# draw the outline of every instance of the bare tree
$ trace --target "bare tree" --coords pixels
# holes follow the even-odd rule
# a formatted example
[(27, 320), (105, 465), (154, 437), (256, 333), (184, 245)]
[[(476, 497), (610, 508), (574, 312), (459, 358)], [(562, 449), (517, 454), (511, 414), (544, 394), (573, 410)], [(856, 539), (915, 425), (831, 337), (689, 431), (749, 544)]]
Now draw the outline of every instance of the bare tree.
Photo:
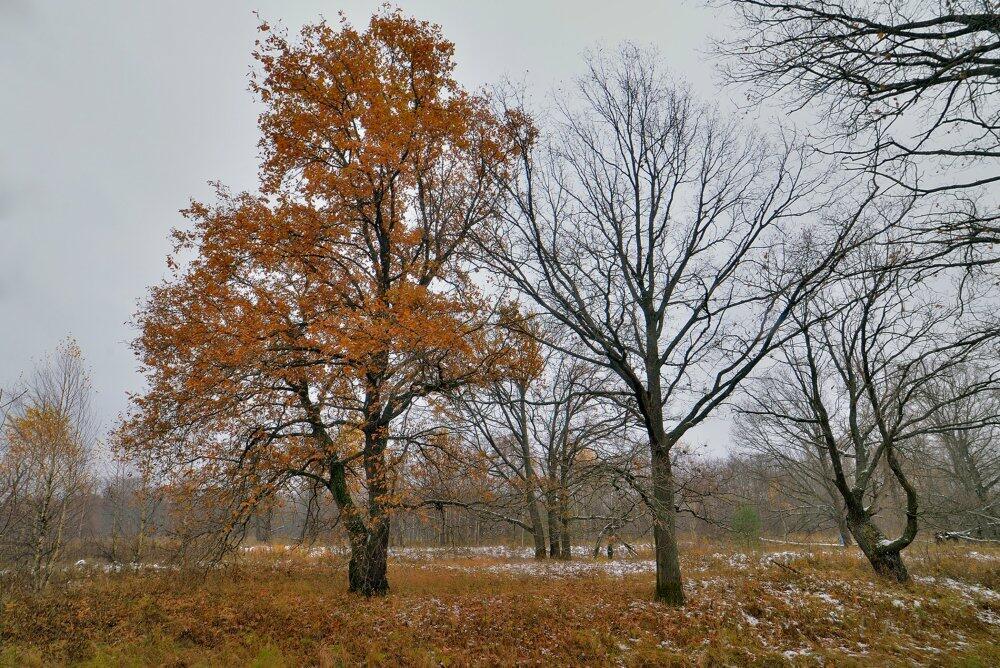
[(111, 475), (106, 481), (103, 492), (104, 512), (108, 522), (107, 535), (103, 545), (104, 556), (112, 563), (141, 563), (148, 553), (152, 539), (158, 528), (158, 521), (164, 510), (164, 491), (158, 483), (155, 470), (149, 461), (134, 462), (118, 452)]
[[(941, 259), (979, 267), (999, 261), (991, 247), (1000, 236), (997, 200), (988, 188), (1000, 179), (997, 160), (1000, 156), (1000, 59), (1000, 12), (994, 0), (856, 0), (835, 3), (828, 0), (723, 0), (737, 10), (738, 27), (718, 46), (727, 60), (724, 71), (728, 81), (749, 86), (751, 104), (775, 97), (795, 109), (810, 107), (826, 121), (830, 148), (846, 159), (846, 163), (871, 172), (921, 195), (935, 195), (924, 216), (912, 219), (913, 242), (928, 246)], [(813, 126), (823, 135), (822, 123)]]
[[(614, 437), (626, 429), (627, 414), (617, 402), (608, 402), (602, 391), (612, 381), (606, 369), (589, 364), (553, 348), (546, 350), (546, 374), (540, 379), (543, 389), (533, 402), (533, 419), (530, 423), (541, 452), (545, 504), (548, 517), (550, 556), (569, 560), (572, 556), (572, 522), (593, 519), (609, 520), (616, 525), (630, 515), (631, 507), (617, 502), (608, 508), (607, 517), (594, 518), (585, 512), (573, 514), (570, 499), (583, 493), (583, 486), (603, 497), (607, 494), (607, 483), (617, 488), (617, 476), (607, 476), (608, 469), (600, 465), (603, 458), (620, 456), (620, 440)], [(611, 497), (620, 498), (620, 493)]]
[[(948, 526), (955, 534), (967, 534), (969, 538), (992, 539), (1000, 537), (1000, 448), (997, 442), (997, 429), (993, 422), (1000, 411), (1000, 396), (995, 392), (979, 392), (969, 395), (966, 388), (978, 386), (989, 371), (978, 364), (959, 366), (936, 376), (928, 383), (921, 394), (921, 401), (929, 407), (942, 406), (931, 414), (937, 430), (926, 439), (933, 446), (924, 450), (923, 466), (943, 471), (946, 484), (940, 498), (934, 500), (938, 513), (959, 522), (960, 526)], [(955, 428), (954, 425), (971, 425), (982, 424), (980, 428)], [(951, 401), (947, 399), (957, 395), (958, 399)]]
[[(836, 488), (830, 462), (827, 456), (821, 431), (815, 422), (803, 422), (781, 419), (753, 411), (758, 399), (748, 398), (749, 412), (736, 412), (736, 431), (740, 436), (736, 447), (758, 454), (774, 471), (774, 477), (780, 479), (781, 493), (794, 509), (790, 514), (797, 517), (802, 526), (795, 526), (810, 531), (825, 529), (831, 526), (836, 528), (844, 545), (851, 545), (852, 539), (847, 525), (843, 499)], [(808, 400), (794, 383), (788, 383), (786, 378), (764, 378), (752, 384), (752, 394), (759, 396), (765, 396), (785, 406), (797, 406), (796, 412), (804, 414), (809, 410)]]
[(951, 170), (949, 176), (955, 179), (924, 188), (909, 180), (904, 183), (920, 190), (963, 189), (997, 182), (996, 161), (1000, 156), (1000, 111), (996, 96), (1000, 72), (1000, 14), (993, 0), (928, 0), (831, 2), (827, 0), (778, 1), (764, 0), (726, 0), (737, 8), (742, 29), (734, 43), (723, 45), (723, 51), (734, 58), (725, 71), (731, 81), (751, 84), (758, 99), (784, 94), (798, 107), (817, 102), (840, 131), (851, 136), (868, 133), (875, 139), (856, 155), (874, 159), (875, 168), (890, 178), (900, 178), (900, 171), (913, 158), (938, 158), (952, 167), (979, 164), (991, 173), (968, 176)]
[[(534, 543), (536, 559), (546, 558), (546, 538), (548, 543), (548, 556), (571, 559), (571, 522), (584, 520), (585, 516), (571, 514), (571, 501), (575, 489), (600, 473), (587, 463), (597, 459), (596, 443), (606, 441), (607, 436), (622, 429), (624, 417), (618, 405), (602, 401), (601, 386), (605, 371), (552, 348), (545, 348), (539, 357), (540, 365), (529, 373), (497, 380), (482, 387), (470, 387), (453, 397), (447, 427), (462, 443), (456, 455), (457, 459), (484, 464), (488, 475), (496, 479), (508, 492), (492, 498), (494, 509), (502, 497), (520, 499), (515, 508), (524, 508), (528, 517), (527, 523), (516, 523), (530, 533)], [(438, 504), (472, 508), (469, 504), (437, 497)], [(484, 509), (483, 503), (476, 503), (475, 508)], [(504, 517), (511, 520), (515, 515), (508, 513)]]
[[(787, 142), (771, 145), (730, 121), (724, 120), (668, 82), (653, 56), (627, 45), (616, 56), (591, 58), (588, 74), (578, 83), (583, 110), (564, 110), (561, 130), (544, 146), (535, 128), (523, 123), (517, 133), (522, 168), (519, 178), (503, 180), (510, 200), (506, 223), (482, 244), (485, 265), (567, 331), (578, 345), (563, 347), (564, 352), (611, 371), (641, 417), (651, 456), (658, 599), (675, 604), (684, 602), (675, 533), (675, 483), (669, 454), (677, 442), (725, 401), (762, 358), (781, 343), (790, 312), (834, 262), (837, 251), (803, 271), (788, 243), (789, 225), (812, 217), (822, 205), (822, 177), (810, 169), (810, 153)], [(507, 116), (515, 126), (527, 115), (510, 109)]]
[[(539, 476), (538, 454), (532, 435), (531, 420), (530, 393), (537, 385), (537, 378), (523, 377), (495, 381), (480, 391), (472, 389), (455, 397), (454, 405), (458, 407), (458, 427), (467, 443), (489, 462), (491, 473), (501, 478), (522, 495), (529, 519), (527, 526), (534, 542), (535, 558), (543, 560), (546, 556), (546, 539)], [(444, 505), (439, 503), (442, 513)]]
[[(974, 304), (947, 291), (913, 266), (904, 247), (883, 236), (884, 243), (870, 243), (857, 250), (844, 278), (801, 306), (796, 317), (812, 321), (797, 340), (787, 345), (778, 371), (771, 377), (770, 392), (755, 391), (745, 411), (807, 431), (804, 440), (818, 439), (831, 468), (832, 480), (844, 501), (848, 528), (877, 573), (905, 582), (910, 578), (900, 554), (917, 536), (920, 506), (917, 487), (903, 463), (906, 450), (913, 442), (928, 435), (979, 429), (996, 421), (996, 415), (969, 415), (953, 409), (978, 394), (993, 391), (1000, 376), (996, 363), (995, 328), (983, 324)], [(885, 538), (886, 527), (876, 522), (879, 495), (903, 494), (906, 519), (897, 538)], [(938, 378), (974, 361), (985, 371), (981, 377), (958, 390), (927, 400), (927, 391)]]

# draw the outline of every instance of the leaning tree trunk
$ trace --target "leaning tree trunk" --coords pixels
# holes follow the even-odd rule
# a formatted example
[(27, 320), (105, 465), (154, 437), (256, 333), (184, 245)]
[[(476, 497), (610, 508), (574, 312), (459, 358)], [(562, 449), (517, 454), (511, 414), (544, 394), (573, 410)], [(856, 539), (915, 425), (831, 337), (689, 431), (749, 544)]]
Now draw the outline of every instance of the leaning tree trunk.
[(656, 569), (656, 590), (655, 597), (659, 601), (678, 606), (684, 604), (676, 534), (676, 513), (674, 505), (674, 484), (668, 450), (663, 440), (653, 438), (651, 442), (651, 460), (654, 509), (653, 507), (654, 521), (653, 526)]
[(847, 524), (858, 545), (877, 574), (883, 577), (890, 578), (902, 583), (909, 582), (910, 578), (901, 555), (901, 549), (890, 547), (891, 543), (885, 539), (881, 532), (868, 514), (848, 513)]

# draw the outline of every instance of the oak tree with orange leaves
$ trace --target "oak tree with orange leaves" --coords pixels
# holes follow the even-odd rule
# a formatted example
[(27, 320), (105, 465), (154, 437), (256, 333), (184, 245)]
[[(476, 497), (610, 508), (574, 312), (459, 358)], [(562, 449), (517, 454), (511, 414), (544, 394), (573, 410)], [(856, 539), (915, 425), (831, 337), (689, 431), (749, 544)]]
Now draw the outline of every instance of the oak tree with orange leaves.
[(514, 352), (501, 321), (512, 312), (480, 295), (463, 266), (463, 250), (471, 233), (492, 219), (498, 195), (494, 176), (508, 164), (503, 122), (491, 114), (484, 98), (468, 93), (453, 79), (453, 47), (438, 27), (383, 8), (362, 31), (347, 23), (307, 25), (295, 39), (262, 23), (251, 87), (266, 107), (259, 120), (262, 155), (260, 194), (232, 193), (219, 185), (216, 205), (195, 203), (184, 213), (194, 227), (176, 233), (176, 252), (194, 256), (188, 263), (170, 260), (174, 275), (152, 291), (136, 317), (141, 333), (134, 346), (148, 380), (148, 391), (137, 397), (121, 432), (125, 448), (152, 454), (182, 477), (202, 477), (229, 493), (235, 522), (292, 477), (305, 477), (330, 490), (350, 541), (349, 589), (368, 595), (385, 593), (390, 514), (398, 499), (394, 423), (426, 398), (500, 374)]

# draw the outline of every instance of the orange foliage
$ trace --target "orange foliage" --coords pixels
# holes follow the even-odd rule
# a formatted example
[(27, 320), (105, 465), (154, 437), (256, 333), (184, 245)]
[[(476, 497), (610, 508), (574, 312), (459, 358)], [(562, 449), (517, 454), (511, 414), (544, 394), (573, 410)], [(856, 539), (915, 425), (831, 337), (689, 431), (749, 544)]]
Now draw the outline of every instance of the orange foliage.
[[(290, 475), (303, 475), (334, 484), (334, 467), (351, 472), (350, 462), (362, 460), (371, 514), (384, 506), (390, 493), (385, 452), (392, 422), (421, 398), (510, 372), (518, 341), (508, 333), (517, 311), (482, 296), (462, 266), (465, 245), (478, 226), (489, 224), (499, 197), (495, 176), (511, 161), (510, 123), (493, 117), (484, 98), (464, 91), (453, 78), (453, 46), (436, 26), (383, 9), (362, 32), (346, 23), (307, 25), (295, 41), (264, 24), (255, 57), (260, 64), (251, 86), (266, 107), (258, 122), (262, 133), (261, 193), (233, 193), (219, 185), (217, 204), (194, 203), (184, 212), (194, 227), (176, 233), (175, 255), (194, 256), (186, 265), (172, 258), (173, 278), (154, 290), (136, 317), (142, 334), (134, 345), (148, 379), (149, 391), (134, 399), (134, 410), (121, 433), (127, 448), (155, 453), (172, 464), (191, 463), (210, 478), (254, 475), (253, 489), (239, 488), (246, 498), (257, 498)], [(357, 482), (346, 484), (345, 493), (358, 492)]]

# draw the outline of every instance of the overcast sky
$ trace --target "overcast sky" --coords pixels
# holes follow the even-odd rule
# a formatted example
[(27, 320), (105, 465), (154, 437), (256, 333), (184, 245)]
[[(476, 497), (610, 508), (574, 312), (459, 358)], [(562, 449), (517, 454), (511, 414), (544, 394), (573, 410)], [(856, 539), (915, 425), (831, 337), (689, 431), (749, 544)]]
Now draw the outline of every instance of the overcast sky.
[[(99, 417), (106, 430), (126, 405), (126, 393), (142, 387), (128, 343), (135, 334), (126, 323), (149, 286), (164, 277), (169, 229), (183, 223), (177, 212), (192, 198), (210, 198), (208, 180), (219, 180), (237, 190), (256, 187), (257, 108), (246, 86), (257, 22), (253, 10), (272, 23), (281, 22), (293, 30), (324, 15), (333, 21), (341, 9), (355, 25), (363, 25), (380, 2), (215, 0), (155, 2), (131, 0), (73, 1), (0, 0), (0, 340), (0, 387), (8, 386), (69, 334), (78, 339), (93, 374)], [(696, 1), (518, 0), (438, 0), (400, 2), (404, 12), (442, 24), (445, 35), (456, 43), (457, 77), (470, 89), (506, 78), (524, 81), (538, 100), (581, 72), (581, 53), (597, 45), (613, 46), (624, 40), (655, 46), (673, 72), (705, 95), (717, 95), (710, 64), (704, 58), (709, 36), (725, 27), (717, 12)], [(705, 436), (720, 445), (726, 429), (712, 427)]]

